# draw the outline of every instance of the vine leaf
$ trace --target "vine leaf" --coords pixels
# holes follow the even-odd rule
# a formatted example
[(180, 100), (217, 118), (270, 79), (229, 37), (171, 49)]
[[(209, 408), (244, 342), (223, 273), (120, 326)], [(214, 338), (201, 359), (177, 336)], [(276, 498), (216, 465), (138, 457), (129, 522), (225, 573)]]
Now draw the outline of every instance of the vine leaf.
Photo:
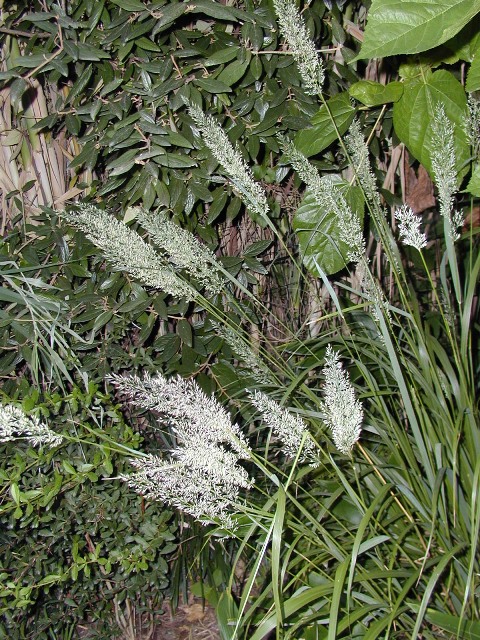
[(350, 96), (354, 98), (366, 106), (371, 107), (381, 105), (392, 102), (397, 102), (401, 97), (405, 88), (402, 83), (395, 81), (391, 82), (386, 85), (373, 81), (362, 80), (353, 84), (349, 90)]
[(467, 104), (465, 91), (460, 83), (449, 71), (439, 70), (433, 73), (428, 68), (408, 66), (405, 70), (404, 92), (400, 100), (393, 105), (393, 119), (395, 131), (399, 138), (407, 147), (409, 151), (427, 170), (433, 179), (431, 163), (432, 143), (432, 123), (436, 108), (439, 103), (443, 104), (446, 114), (454, 126), (454, 140), (458, 175), (460, 180), (468, 170), (468, 162), (471, 154), (464, 129), (467, 114)]
[[(307, 189), (304, 197), (294, 216), (293, 225), (297, 235), (300, 250), (304, 264), (308, 270), (317, 276), (319, 275), (317, 264), (328, 277), (344, 268), (349, 261), (347, 255), (349, 247), (341, 239), (341, 233), (338, 227), (336, 216), (334, 212), (321, 209), (316, 202), (312, 193)], [(363, 195), (359, 187), (353, 187), (338, 177), (337, 184), (343, 190), (343, 194), (353, 211), (357, 213), (363, 222), (364, 206), (364, 200)]]
[(480, 87), (480, 52), (478, 49), (474, 56), (469, 70), (467, 74), (465, 90), (469, 92), (477, 91)]
[(480, 0), (373, 0), (371, 6), (365, 31), (364, 41), (357, 59), (365, 59), (385, 57), (400, 54), (411, 54), (426, 51), (448, 41), (454, 36), (480, 12)]
[[(343, 135), (348, 129), (353, 120), (356, 110), (352, 105), (348, 92), (343, 92), (328, 100), (311, 119), (312, 127), (299, 132), (295, 137), (294, 142), (296, 148), (306, 156), (309, 157), (317, 154), (324, 150), (338, 138), (338, 134)], [(332, 117), (335, 122), (335, 127), (332, 121)]]

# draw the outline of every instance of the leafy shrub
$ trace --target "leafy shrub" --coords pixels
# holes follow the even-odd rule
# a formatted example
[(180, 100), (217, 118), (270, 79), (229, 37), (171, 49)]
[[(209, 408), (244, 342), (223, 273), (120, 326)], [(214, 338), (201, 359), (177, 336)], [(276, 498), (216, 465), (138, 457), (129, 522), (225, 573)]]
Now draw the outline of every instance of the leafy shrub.
[(53, 393), (40, 402), (37, 392), (24, 399), (23, 407), (33, 407), (64, 436), (65, 443), (53, 450), (39, 449), (20, 444), (14, 448), (9, 443), (2, 445), (2, 501), (1, 508), (2, 532), (0, 538), (2, 553), (1, 632), (11, 638), (48, 638), (53, 632), (63, 636), (67, 629), (88, 621), (97, 637), (112, 637), (118, 630), (115, 618), (129, 600), (136, 603), (137, 611), (161, 611), (162, 595), (168, 584), (168, 556), (175, 548), (176, 525), (172, 522), (171, 513), (158, 505), (146, 506), (128, 491), (123, 483), (112, 478), (125, 471), (126, 459), (122, 448), (138, 449), (140, 438), (126, 426), (109, 398), (90, 383), (88, 395), (77, 387), (68, 395)]

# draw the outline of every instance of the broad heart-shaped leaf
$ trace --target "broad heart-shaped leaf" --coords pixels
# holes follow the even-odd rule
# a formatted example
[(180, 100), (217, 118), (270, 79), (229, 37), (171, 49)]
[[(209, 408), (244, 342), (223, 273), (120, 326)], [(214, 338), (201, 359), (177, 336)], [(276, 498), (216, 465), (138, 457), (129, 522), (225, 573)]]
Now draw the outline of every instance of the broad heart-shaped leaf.
[(468, 161), (471, 154), (464, 129), (464, 124), (467, 113), (467, 104), (465, 91), (462, 86), (451, 73), (444, 70), (439, 70), (433, 73), (426, 67), (418, 67), (418, 74), (413, 67), (408, 69), (408, 74), (404, 83), (404, 93), (401, 99), (393, 105), (393, 120), (395, 131), (399, 138), (407, 147), (409, 151), (427, 170), (433, 179), (431, 163), (432, 143), (432, 123), (436, 108), (439, 103), (444, 105), (445, 112), (454, 127), (454, 140), (456, 159), (456, 166), (459, 173), (459, 182), (468, 170)]
[(352, 106), (348, 92), (338, 94), (329, 100), (328, 99), (327, 106), (323, 105), (313, 117), (311, 121), (312, 127), (299, 132), (295, 137), (294, 142), (296, 148), (307, 157), (315, 155), (319, 153), (325, 149), (337, 139), (337, 132), (333, 124), (331, 116), (333, 117), (339, 134), (343, 135), (348, 129), (353, 120), (355, 113), (355, 108)]
[(363, 104), (370, 107), (398, 101), (401, 97), (405, 88), (402, 83), (394, 81), (384, 85), (374, 81), (362, 80), (355, 83), (350, 87), (349, 92), (350, 96), (354, 98)]
[[(310, 272), (317, 276), (319, 275), (317, 264), (326, 275), (331, 275), (343, 269), (348, 262), (347, 254), (349, 247), (342, 241), (335, 212), (322, 210), (316, 202), (312, 194), (307, 190), (303, 199), (295, 214), (293, 221), (293, 226), (298, 238), (300, 250), (305, 265)], [(337, 177), (336, 182), (352, 210), (358, 215), (363, 223), (364, 199), (360, 188), (351, 186), (346, 182)]]
[(364, 37), (364, 41), (357, 59), (376, 58), (400, 54), (410, 54), (426, 51), (447, 41), (462, 29), (480, 10), (480, 0), (373, 0), (369, 12)]
[(477, 50), (474, 56), (467, 74), (465, 90), (469, 92), (477, 91), (480, 87), (480, 50)]

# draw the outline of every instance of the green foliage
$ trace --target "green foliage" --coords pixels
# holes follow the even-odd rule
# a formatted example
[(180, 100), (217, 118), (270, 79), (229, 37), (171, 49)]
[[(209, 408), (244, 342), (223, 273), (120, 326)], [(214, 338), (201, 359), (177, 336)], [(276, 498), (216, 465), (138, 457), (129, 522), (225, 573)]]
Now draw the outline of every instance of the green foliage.
[(452, 73), (445, 70), (438, 70), (432, 73), (431, 69), (412, 65), (399, 69), (404, 78), (404, 92), (401, 98), (393, 106), (393, 121), (396, 133), (401, 141), (405, 143), (412, 155), (421, 162), (433, 177), (431, 164), (432, 136), (431, 123), (438, 104), (443, 104), (449, 119), (455, 126), (455, 147), (457, 163), (457, 169), (460, 180), (468, 170), (468, 163), (470, 156), (470, 148), (466, 138), (464, 124), (467, 118), (467, 103), (464, 89)]
[(295, 146), (307, 157), (318, 154), (330, 146), (333, 142), (338, 140), (338, 135), (345, 134), (353, 120), (356, 110), (352, 105), (347, 92), (335, 96), (325, 103), (311, 119), (311, 126), (307, 129), (298, 133), (295, 137)]
[[(457, 252), (436, 211), (428, 220), (429, 246), (420, 253), (398, 244), (381, 206), (400, 202), (399, 175), (381, 203), (374, 186), (383, 182), (386, 158), (399, 139), (415, 159), (431, 170), (431, 120), (439, 103), (454, 126), (459, 185), (476, 157), (464, 131), (467, 97), (460, 80), (460, 60), (469, 63), (467, 90), (477, 88), (478, 23), (462, 28), (480, 9), (475, 2), (412, 3), (373, 2), (360, 56), (350, 27), (366, 15), (361, 2), (329, 11), (317, 0), (301, 12), (318, 46), (335, 49), (327, 56), (325, 93), (318, 100), (304, 92), (304, 82), (281, 41), (270, 2), (231, 6), (208, 0), (191, 3), (74, 0), (61, 9), (55, 1), (34, 1), (9, 8), (5, 27), (19, 31), (19, 53), (4, 76), (16, 104), (28, 100), (28, 71), (52, 89), (50, 113), (39, 126), (43, 131), (71, 138), (80, 147), (69, 165), (72, 184), (79, 183), (84, 169), (93, 171), (89, 199), (121, 216), (131, 229), (149, 238), (128, 206), (140, 204), (149, 212), (161, 207), (172, 221), (200, 237), (217, 255), (227, 282), (220, 296), (202, 297), (190, 304), (144, 287), (106, 265), (94, 247), (49, 210), (39, 215), (35, 225), (10, 229), (1, 247), (0, 338), (3, 349), (0, 364), (4, 395), (44, 414), (52, 427), (71, 438), (54, 453), (20, 448), (3, 460), (0, 508), (2, 556), (3, 632), (24, 637), (34, 620), (36, 637), (46, 637), (46, 620), (54, 620), (54, 633), (66, 633), (63, 620), (95, 618), (99, 633), (111, 638), (112, 609), (131, 596), (147, 609), (160, 606), (169, 576), (174, 600), (185, 585), (183, 575), (198, 567), (197, 590), (216, 606), (223, 638), (305, 638), (452, 637), (476, 637), (478, 616), (479, 452), (478, 233), (465, 227)], [(180, 536), (167, 511), (134, 495), (115, 477), (126, 471), (125, 456), (144, 450), (161, 454), (176, 445), (169, 428), (143, 440), (125, 425), (102, 380), (110, 373), (159, 370), (167, 376), (195, 377), (201, 388), (229, 404), (233, 419), (244, 426), (254, 453), (249, 471), (257, 475), (256, 489), (238, 510), (237, 541), (205, 545), (197, 527), (169, 571), (166, 561)], [(347, 247), (335, 216), (315, 204), (307, 187), (287, 165), (276, 136), (281, 130), (320, 171), (336, 177), (355, 213), (364, 218), (370, 248), (361, 269), (348, 264)], [(365, 410), (362, 438), (350, 456), (338, 456), (325, 423), (321, 399), (326, 348), (334, 343)], [(271, 213), (266, 221), (250, 216), (230, 175), (203, 143), (186, 105), (200, 106), (220, 124), (267, 193)], [(307, 421), (318, 444), (318, 467), (314, 469), (286, 459), (281, 445), (256, 418), (246, 392), (259, 387)], [(363, 78), (362, 58), (410, 54), (431, 49), (425, 56), (400, 61), (399, 78), (385, 84)], [(374, 171), (355, 165), (342, 139), (356, 117), (368, 138)], [(473, 169), (466, 191), (478, 195), (478, 171)], [(235, 334), (237, 343), (216, 332), (214, 321)], [(150, 417), (128, 414), (142, 432)], [(261, 383), (250, 365), (256, 359), (264, 377)]]
[(353, 84), (349, 89), (349, 95), (368, 107), (372, 107), (399, 101), (404, 92), (404, 86), (401, 82), (394, 81), (385, 85), (372, 81), (362, 80)]
[(452, 38), (480, 12), (480, 3), (476, 0), (427, 0), (423, 2), (390, 0), (373, 0), (369, 13), (369, 17), (365, 34), (365, 39), (358, 57), (364, 59), (385, 57), (403, 53), (412, 54), (426, 51), (444, 43)]
[[(297, 210), (292, 223), (298, 238), (299, 247), (302, 257), (303, 263), (310, 272), (319, 275), (323, 272), (328, 275), (341, 271), (348, 263), (347, 253), (349, 248), (344, 241), (338, 228), (338, 222), (334, 212), (320, 209), (314, 198), (307, 190), (304, 197)], [(361, 189), (349, 185), (338, 178), (335, 183), (344, 196), (348, 204), (363, 222), (364, 198)]]
[(141, 438), (126, 426), (109, 396), (102, 393), (91, 383), (87, 394), (76, 386), (69, 395), (49, 393), (42, 402), (37, 391), (24, 398), (23, 406), (36, 409), (65, 439), (65, 443), (53, 451), (39, 450), (20, 444), (14, 447), (9, 443), (2, 445), (0, 518), (2, 523), (0, 538), (2, 588), (0, 592), (0, 634), (10, 638), (50, 638), (52, 633), (64, 634), (66, 622), (72, 626), (89, 620), (97, 637), (111, 638), (118, 630), (115, 620), (115, 609), (121, 609), (129, 599), (146, 611), (160, 611), (164, 591), (168, 584), (168, 555), (177, 548), (174, 542), (176, 527), (169, 512), (159, 505), (145, 506), (117, 477), (127, 469), (126, 453), (138, 448)]

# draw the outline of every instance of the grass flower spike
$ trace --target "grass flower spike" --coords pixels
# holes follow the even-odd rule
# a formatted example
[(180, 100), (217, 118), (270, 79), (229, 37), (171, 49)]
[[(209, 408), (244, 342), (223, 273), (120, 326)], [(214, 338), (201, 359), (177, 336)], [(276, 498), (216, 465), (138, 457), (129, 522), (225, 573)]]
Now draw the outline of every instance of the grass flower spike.
[(274, 7), (277, 15), (280, 27), (280, 32), (287, 42), (290, 51), (298, 67), (300, 75), (305, 83), (305, 92), (310, 95), (321, 95), (324, 81), (324, 71), (322, 62), (316, 51), (315, 45), (309, 36), (303, 19), (292, 0), (273, 0)]
[(213, 117), (204, 114), (202, 110), (192, 104), (189, 108), (189, 113), (200, 131), (203, 142), (210, 150), (217, 161), (223, 168), (240, 194), (245, 204), (249, 210), (263, 218), (268, 216), (269, 209), (266, 197), (262, 188), (254, 179), (251, 171), (245, 162), (240, 152), (233, 147), (227, 135)]
[(63, 437), (51, 430), (35, 416), (29, 417), (18, 407), (11, 405), (0, 405), (0, 442), (9, 442), (20, 438), (28, 440), (34, 446), (38, 446), (45, 445), (52, 448), (59, 445), (62, 441)]
[(274, 434), (283, 444), (283, 450), (286, 456), (290, 458), (295, 458), (302, 446), (301, 454), (299, 458), (300, 462), (308, 462), (314, 467), (317, 463), (315, 452), (315, 445), (309, 434), (306, 423), (298, 416), (294, 415), (263, 393), (256, 390), (251, 396), (251, 401), (261, 414), (263, 420), (268, 427), (272, 429)]
[(238, 426), (233, 425), (225, 409), (214, 398), (204, 394), (194, 381), (177, 378), (168, 380), (161, 375), (144, 377), (111, 375), (109, 379), (137, 406), (160, 413), (158, 422), (170, 425), (175, 435), (177, 443), (166, 458), (150, 455), (130, 461), (138, 472), (122, 478), (135, 490), (146, 497), (162, 501), (188, 513), (203, 523), (218, 522), (227, 529), (234, 529), (234, 522), (231, 515), (238, 500), (240, 489), (249, 489), (253, 483), (244, 468), (239, 465), (239, 460), (250, 458), (250, 449)]
[(337, 353), (329, 345), (327, 348), (323, 373), (325, 378), (324, 391), (324, 400), (321, 405), (324, 413), (324, 421), (331, 430), (334, 443), (338, 450), (346, 455), (350, 454), (354, 445), (359, 439), (363, 417), (363, 409), (361, 403), (356, 399), (354, 390), (347, 373), (343, 370)]
[(468, 115), (464, 127), (467, 138), (472, 148), (474, 156), (478, 159), (480, 156), (480, 101), (476, 100), (470, 93), (468, 96)]
[(380, 196), (377, 187), (376, 179), (370, 166), (369, 153), (368, 147), (366, 143), (358, 120), (354, 120), (345, 139), (346, 145), (352, 159), (352, 165), (359, 182), (367, 197), (377, 207), (378, 211), (382, 210)]
[(289, 158), (292, 166), (309, 189), (314, 197), (316, 202), (321, 209), (327, 212), (333, 212), (336, 216), (343, 241), (348, 245), (348, 252), (347, 256), (350, 261), (357, 263), (365, 259), (365, 243), (359, 217), (352, 211), (340, 189), (333, 181), (330, 176), (321, 176), (317, 170), (302, 153), (295, 148), (294, 144), (279, 135), (278, 139), (282, 149)]
[(406, 205), (404, 205), (395, 212), (395, 217), (399, 224), (399, 233), (401, 241), (406, 245), (412, 246), (419, 251), (427, 245), (427, 239), (425, 233), (420, 231), (420, 218), (415, 214), (411, 208)]
[(136, 207), (131, 210), (142, 225), (150, 234), (153, 240), (167, 255), (169, 262), (179, 269), (183, 269), (211, 294), (217, 294), (223, 289), (225, 282), (221, 276), (218, 263), (214, 254), (204, 245), (199, 242), (192, 233), (184, 229), (168, 218), (164, 211), (148, 212), (140, 207)]
[(258, 384), (268, 384), (272, 382), (271, 377), (266, 366), (236, 331), (227, 326), (222, 326), (215, 322), (213, 324), (218, 336), (224, 339), (238, 358), (245, 364), (247, 369), (246, 373), (252, 377)]
[(146, 285), (166, 292), (175, 297), (190, 300), (195, 300), (196, 292), (189, 284), (178, 277), (166, 260), (162, 259), (150, 245), (146, 244), (136, 232), (128, 228), (125, 224), (106, 212), (91, 205), (80, 205), (77, 210), (69, 212), (62, 212), (62, 216), (71, 224), (85, 233), (86, 237), (102, 250), (106, 259), (114, 265), (117, 269), (126, 271)]
[(446, 115), (443, 104), (438, 104), (432, 122), (432, 149), (431, 160), (435, 183), (438, 189), (438, 196), (440, 203), (440, 212), (447, 222), (449, 233), (454, 242), (460, 237), (456, 230), (463, 225), (463, 218), (461, 213), (453, 210), (454, 200), (454, 194), (457, 188), (457, 181), (456, 160), (454, 144), (454, 128)]

